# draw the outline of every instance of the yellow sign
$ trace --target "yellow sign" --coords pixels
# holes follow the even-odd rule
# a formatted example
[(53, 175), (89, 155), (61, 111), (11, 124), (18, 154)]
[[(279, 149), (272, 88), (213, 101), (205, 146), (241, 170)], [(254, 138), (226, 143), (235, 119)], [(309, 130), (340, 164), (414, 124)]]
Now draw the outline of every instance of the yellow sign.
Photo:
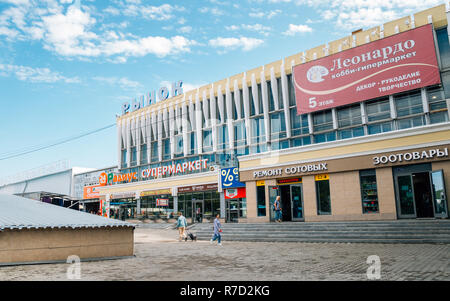
[(256, 181), (256, 186), (265, 186), (265, 181), (261, 180), (263, 181)]
[(315, 177), (315, 181), (318, 181), (329, 180), (329, 175), (327, 174), (322, 174), (320, 175), (316, 175)]
[(172, 194), (170, 187), (169, 189), (162, 189), (158, 190), (148, 191), (141, 192), (140, 196), (144, 196), (157, 195), (161, 195)]

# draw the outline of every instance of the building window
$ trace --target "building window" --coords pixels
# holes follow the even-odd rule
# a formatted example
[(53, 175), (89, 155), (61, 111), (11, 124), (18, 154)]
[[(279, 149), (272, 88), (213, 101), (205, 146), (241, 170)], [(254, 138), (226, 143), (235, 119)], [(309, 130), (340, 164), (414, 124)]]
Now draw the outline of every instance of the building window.
[(444, 92), (442, 87), (438, 87), (428, 88), (427, 91), (427, 97), (429, 105), (430, 117), (430, 122), (431, 124), (444, 122), (448, 121), (448, 113), (447, 104), (444, 96)]
[(170, 139), (164, 139), (163, 141), (162, 139), (163, 151), (163, 160), (170, 160), (171, 158), (170, 141)]
[(174, 157), (180, 157), (184, 156), (183, 141), (183, 137), (181, 134), (179, 135), (174, 136), (174, 144), (175, 142), (174, 149)]
[(367, 126), (369, 135), (381, 133), (388, 132), (393, 130), (392, 121), (387, 122), (374, 124), (371, 124)]
[(369, 213), (379, 213), (378, 199), (377, 188), (376, 173), (374, 168), (369, 170), (360, 171), (360, 181), (361, 187), (362, 207), (364, 214)]
[(141, 166), (142, 164), (146, 164), (148, 163), (147, 158), (147, 144), (143, 144), (141, 145), (140, 162)]
[(204, 129), (203, 132), (203, 152), (207, 153), (208, 152), (212, 152), (213, 150), (212, 131), (211, 129)]
[(442, 69), (445, 69), (450, 67), (450, 48), (448, 35), (447, 28), (441, 28), (443, 29), (436, 30), (437, 41), (439, 49), (439, 53), (442, 67)]
[(151, 162), (155, 162), (159, 161), (158, 148), (158, 142), (152, 142), (151, 145)]
[(283, 111), (278, 112), (270, 114), (271, 139), (281, 139), (286, 137), (286, 123), (285, 116)]
[(234, 125), (234, 131), (235, 147), (238, 146), (244, 146), (245, 144), (246, 139), (245, 134), (245, 130), (244, 121), (236, 121)]
[(292, 138), (290, 142), (291, 146), (291, 147), (295, 147), (304, 145), (308, 145), (311, 144), (311, 137), (309, 136), (305, 136), (307, 137), (302, 137)]
[(313, 114), (313, 127), (315, 132), (319, 132), (321, 131), (333, 129), (333, 122), (332, 111), (330, 110), (325, 110), (327, 111), (323, 111), (316, 113)]
[(297, 109), (298, 108), (294, 107), (290, 109), (291, 126), (292, 130), (292, 136), (296, 136), (300, 135), (309, 134), (309, 130), (308, 115), (306, 114), (302, 114), (304, 115), (297, 116)]
[(134, 145), (131, 149), (131, 162), (130, 164), (131, 168), (132, 166), (136, 166), (137, 164), (137, 151), (135, 146)]
[(190, 155), (197, 154), (197, 145), (196, 132), (190, 132), (188, 136), (190, 141), (190, 145), (189, 152)]
[(390, 105), (389, 98), (385, 98), (385, 99), (376, 100), (376, 101), (367, 102), (366, 105), (366, 109), (368, 121), (368, 123), (382, 120), (386, 120), (391, 118)]
[(266, 201), (265, 190), (265, 186), (257, 186), (257, 212), (258, 216), (266, 216)]
[(364, 136), (364, 129), (361, 125), (360, 127), (353, 128), (341, 130), (338, 131), (338, 139), (346, 139), (356, 137)]
[(288, 90), (289, 100), (289, 106), (296, 106), (295, 92), (293, 84), (293, 81), (292, 74), (291, 74), (287, 75)]
[(361, 112), (361, 108), (360, 104), (359, 104), (344, 108), (342, 108), (337, 110), (338, 126), (339, 128), (353, 126), (362, 124)]
[(318, 215), (330, 215), (331, 213), (330, 189), (328, 176), (325, 176), (326, 179), (322, 179), (318, 180), (316, 175), (316, 187), (317, 205)]
[(271, 144), (271, 150), (275, 150), (286, 149), (290, 147), (290, 145), (289, 140), (278, 140), (276, 141), (272, 141)]
[(121, 168), (126, 168), (127, 166), (127, 151), (126, 149), (122, 149), (121, 155), (121, 159), (122, 165), (121, 163)]
[(251, 125), (252, 123), (251, 130), (251, 136), (252, 134), (251, 140), (251, 144), (260, 143), (262, 143), (266, 141), (265, 133), (264, 118), (265, 117), (258, 117), (256, 118), (250, 119)]
[(314, 143), (322, 143), (326, 142), (335, 141), (336, 139), (336, 132), (332, 131), (334, 132), (330, 132), (319, 134), (314, 135)]
[(229, 138), (228, 137), (228, 132), (227, 125), (222, 125), (217, 128), (218, 138), (218, 144), (217, 148), (220, 150), (222, 149), (226, 149), (228, 145)]

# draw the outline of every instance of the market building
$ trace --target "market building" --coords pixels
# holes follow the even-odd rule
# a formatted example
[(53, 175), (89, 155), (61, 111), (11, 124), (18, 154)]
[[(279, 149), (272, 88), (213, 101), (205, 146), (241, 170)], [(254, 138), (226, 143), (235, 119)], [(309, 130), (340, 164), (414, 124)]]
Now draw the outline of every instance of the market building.
[(128, 208), (128, 219), (157, 213), (168, 217), (179, 210), (194, 221), (206, 221), (219, 212), (226, 221), (243, 222), (269, 222), (273, 220), (273, 202), (277, 194), (281, 196), (284, 221), (390, 220), (405, 218), (447, 218), (449, 206), (445, 188), (450, 186), (449, 140), (450, 136), (449, 110), (450, 104), (450, 47), (447, 27), (450, 14), (445, 4), (368, 29), (355, 31), (351, 35), (182, 94), (182, 82), (173, 83), (170, 97), (166, 87), (123, 105), (123, 115), (117, 118), (119, 175), (104, 174), (103, 186), (98, 188), (106, 203)]

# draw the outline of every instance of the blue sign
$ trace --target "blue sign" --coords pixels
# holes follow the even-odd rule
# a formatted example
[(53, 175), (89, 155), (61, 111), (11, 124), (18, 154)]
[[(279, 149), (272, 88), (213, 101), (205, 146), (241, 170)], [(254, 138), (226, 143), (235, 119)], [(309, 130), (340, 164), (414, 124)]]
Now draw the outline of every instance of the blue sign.
[(241, 183), (239, 180), (239, 169), (236, 167), (233, 167), (229, 168), (223, 168), (220, 173), (221, 175), (221, 181), (222, 187), (223, 189), (241, 187), (245, 187), (245, 183)]

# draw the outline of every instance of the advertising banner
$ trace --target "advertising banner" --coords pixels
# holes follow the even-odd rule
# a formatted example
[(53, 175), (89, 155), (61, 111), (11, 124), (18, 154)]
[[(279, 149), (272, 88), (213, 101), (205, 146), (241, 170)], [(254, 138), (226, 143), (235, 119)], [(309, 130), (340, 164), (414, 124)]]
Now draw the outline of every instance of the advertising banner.
[(95, 185), (93, 186), (85, 186), (83, 189), (83, 199), (96, 199), (100, 197), (100, 195), (98, 189), (101, 185)]
[(233, 199), (242, 198), (246, 198), (246, 188), (244, 187), (242, 188), (226, 189), (225, 192), (225, 199)]
[(169, 199), (156, 199), (157, 205), (158, 206), (162, 207), (166, 207), (169, 206)]
[(293, 74), (298, 115), (322, 110), (410, 90), (440, 83), (440, 78), (436, 55), (432, 26), (429, 24), (367, 44), (343, 51), (339, 53), (293, 67)]
[(220, 176), (221, 174), (221, 184), (223, 188), (228, 188), (245, 187), (245, 183), (241, 183), (239, 180), (239, 169), (236, 167), (232, 167), (228, 168), (225, 168), (221, 169)]

